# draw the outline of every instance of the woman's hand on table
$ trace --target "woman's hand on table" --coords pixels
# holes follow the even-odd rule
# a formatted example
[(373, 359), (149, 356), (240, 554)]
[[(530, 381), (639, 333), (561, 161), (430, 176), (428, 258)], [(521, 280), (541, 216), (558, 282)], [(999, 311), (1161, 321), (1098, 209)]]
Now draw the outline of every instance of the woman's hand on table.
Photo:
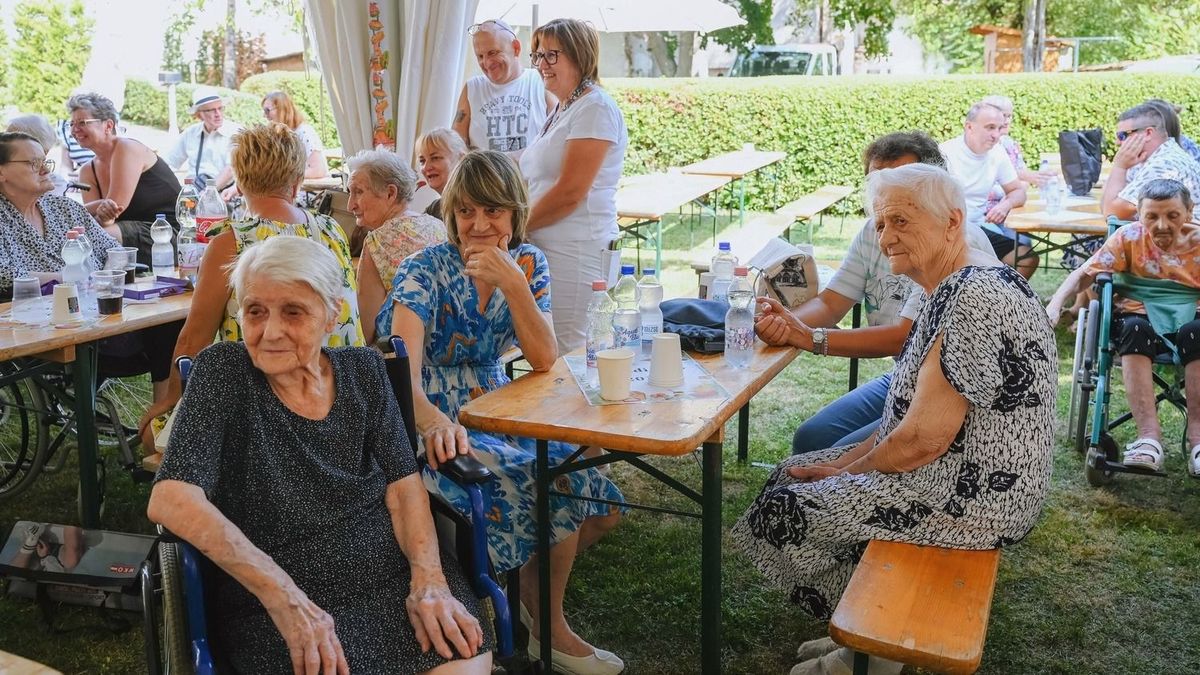
[(414, 575), (410, 592), (405, 603), (411, 625), (423, 652), (428, 652), (431, 647), (444, 658), (453, 659), (456, 655), (463, 658), (473, 657), (483, 643), (483, 632), (479, 622), (452, 594), (444, 582), (422, 582)]
[(309, 599), (295, 584), (288, 584), (289, 588), (284, 588), (276, 592), (274, 597), (264, 598), (263, 604), (273, 622), (285, 640), (293, 666), (293, 673), (297, 675), (349, 675), (349, 667), (339, 640), (336, 635), (333, 618)]
[(813, 464), (811, 465), (795, 466), (787, 469), (788, 475), (803, 482), (814, 482), (845, 472), (842, 467), (824, 464)]
[(766, 343), (773, 346), (793, 346), (812, 351), (812, 329), (798, 319), (778, 301), (764, 296), (757, 299), (758, 306), (762, 313), (755, 321), (755, 333)]
[(442, 463), (452, 460), (455, 456), (471, 454), (468, 434), (466, 428), (459, 424), (446, 420), (429, 427), (422, 431), (421, 435), (430, 467), (436, 471)]
[(501, 236), (496, 245), (470, 244), (465, 247), (463, 253), (467, 276), (507, 292), (518, 289), (518, 285), (528, 288), (525, 275), (508, 250), (509, 235)]

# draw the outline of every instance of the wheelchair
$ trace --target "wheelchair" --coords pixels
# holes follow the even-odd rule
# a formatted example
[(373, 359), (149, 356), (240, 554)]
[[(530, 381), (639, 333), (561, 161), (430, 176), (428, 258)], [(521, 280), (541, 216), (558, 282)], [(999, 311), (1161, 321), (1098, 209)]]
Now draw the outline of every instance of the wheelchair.
[[(71, 386), (71, 375), (62, 365), (36, 359), (17, 359), (0, 364), (0, 501), (15, 497), (31, 486), (42, 473), (53, 474), (63, 469), (69, 453), (65, 442), (76, 433), (74, 414), (75, 396)], [(150, 382), (144, 375), (135, 378), (103, 377), (99, 379), (95, 404), (97, 433), (101, 446), (115, 446), (119, 465), (137, 481), (148, 482), (154, 475), (142, 469), (137, 449), (141, 443), (137, 428), (126, 425), (126, 421), (135, 422), (149, 405), (152, 393)], [(101, 503), (107, 462), (99, 456), (96, 469), (100, 477)]]
[[(148, 560), (141, 565), (139, 576), (143, 613), (143, 631), (146, 661), (150, 675), (184, 673), (190, 675), (210, 675), (221, 672), (220, 654), (214, 654), (209, 641), (204, 600), (204, 576), (211, 563), (190, 545), (160, 528), (160, 537)], [(496, 581), (496, 574), (490, 563), (486, 538), (486, 523), (481, 485), (492, 479), (492, 474), (473, 458), (461, 456), (439, 468), (469, 494), (472, 508), (469, 519), (435, 494), (429, 494), (440, 545), (455, 556), (478, 598), (490, 601), (496, 650), (494, 663), (510, 673), (522, 672), (529, 667), (525, 656), (515, 654), (510, 600)], [(402, 338), (392, 336), (389, 341), (396, 356), (386, 361), (387, 375), (399, 405), (412, 448), (416, 451), (417, 444), (408, 354)], [(184, 385), (192, 363), (184, 356), (177, 363)], [(508, 591), (515, 593), (515, 588), (510, 582)]]
[[(1166, 472), (1123, 465), (1120, 450), (1112, 434), (1115, 429), (1132, 419), (1132, 413), (1128, 412), (1110, 420), (1109, 407), (1112, 390), (1112, 372), (1116, 363), (1116, 349), (1111, 336), (1114, 313), (1114, 294), (1135, 298), (1138, 292), (1121, 284), (1121, 280), (1110, 274), (1098, 274), (1093, 287), (1097, 297), (1079, 312), (1076, 336), (1068, 426), (1077, 452), (1084, 456), (1084, 474), (1089, 486), (1101, 487), (1109, 484), (1119, 472), (1164, 478)], [(1186, 418), (1187, 410), (1184, 389), (1183, 370), (1170, 352), (1154, 358), (1152, 376), (1156, 389), (1155, 406), (1165, 402), (1177, 408)], [(1123, 223), (1111, 217), (1108, 224), (1110, 236)], [(1188, 450), (1186, 438), (1181, 442), (1185, 458)]]

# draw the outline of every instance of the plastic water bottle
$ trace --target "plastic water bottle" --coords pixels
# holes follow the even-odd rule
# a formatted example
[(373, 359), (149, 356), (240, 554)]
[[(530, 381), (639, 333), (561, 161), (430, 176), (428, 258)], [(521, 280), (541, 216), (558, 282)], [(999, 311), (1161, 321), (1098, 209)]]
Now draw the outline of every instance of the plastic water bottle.
[(663, 324), (663, 316), (660, 306), (663, 296), (663, 288), (657, 277), (653, 268), (643, 268), (644, 275), (637, 285), (637, 293), (641, 324), (641, 337), (643, 353), (648, 356), (651, 351), (654, 336), (662, 332)]
[(165, 218), (165, 214), (157, 214), (156, 219), (150, 228), (150, 232), (153, 243), (151, 251), (153, 274), (157, 276), (173, 276), (174, 272), (175, 254), (172, 244), (173, 234), (172, 228)]
[(709, 290), (708, 299), (717, 301), (728, 302), (728, 291), (733, 278), (735, 268), (738, 262), (736, 257), (731, 252), (730, 242), (719, 242), (717, 254), (712, 258), (710, 269), (714, 277)]
[(84, 265), (85, 270), (89, 273), (96, 270), (92, 254), (93, 254), (94, 247), (86, 235), (86, 226), (79, 225), (72, 228), (77, 234), (77, 238), (83, 247), (85, 252)]
[(197, 228), (194, 222), (184, 224), (182, 222), (177, 241), (180, 278), (190, 280), (194, 285), (206, 244), (197, 241)]
[[(1056, 175), (1049, 178), (1043, 178), (1039, 184), (1039, 188), (1041, 192), (1045, 210), (1049, 215), (1057, 215), (1062, 209), (1063, 192), (1059, 177)], [(1042, 158), (1039, 171), (1041, 173), (1050, 171), (1049, 159)]]
[(90, 294), (89, 276), (86, 267), (87, 254), (84, 244), (80, 241), (78, 232), (73, 229), (66, 233), (67, 240), (64, 245), (60, 255), (65, 263), (61, 271), (63, 284), (74, 284), (77, 288), (81, 309), (85, 317), (99, 315), (94, 296)]
[(587, 311), (586, 348), (586, 361), (589, 368), (596, 368), (596, 352), (611, 348), (613, 344), (613, 317), (616, 306), (607, 291), (607, 282), (603, 280), (594, 280), (592, 284), (593, 295)]
[(748, 267), (740, 266), (735, 269), (734, 278), (729, 288), (728, 295), (729, 308), (725, 317), (725, 358), (728, 363), (736, 367), (746, 367), (752, 359), (755, 338), (753, 309), (754, 292), (748, 280)]
[(635, 266), (631, 265), (622, 265), (621, 270), (621, 276), (611, 292), (612, 298), (616, 306), (613, 318), (614, 347), (622, 347), (629, 346), (640, 350), (641, 334), (641, 319), (637, 294), (637, 281), (634, 275)]
[(195, 187), (193, 178), (186, 178), (184, 182), (183, 186), (177, 198), (175, 209), (176, 219), (180, 226), (189, 225), (195, 226), (195, 217), (197, 204), (199, 200), (199, 195)]
[(210, 184), (205, 187), (198, 200), (195, 212), (196, 241), (205, 243), (209, 240), (206, 235), (209, 229), (215, 225), (224, 221), (228, 218), (228, 209), (214, 186)]

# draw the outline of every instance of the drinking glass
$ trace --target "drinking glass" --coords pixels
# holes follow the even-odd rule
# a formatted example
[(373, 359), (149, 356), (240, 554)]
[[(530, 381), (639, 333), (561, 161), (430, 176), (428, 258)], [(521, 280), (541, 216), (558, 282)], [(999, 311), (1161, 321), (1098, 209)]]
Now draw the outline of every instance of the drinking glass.
[(92, 273), (91, 277), (100, 315), (113, 315), (121, 313), (123, 306), (123, 297), (126, 274), (125, 270), (100, 270)]
[(14, 321), (26, 324), (37, 324), (45, 322), (47, 318), (46, 306), (41, 297), (41, 282), (36, 277), (21, 277), (13, 280), (13, 290), (12, 317)]

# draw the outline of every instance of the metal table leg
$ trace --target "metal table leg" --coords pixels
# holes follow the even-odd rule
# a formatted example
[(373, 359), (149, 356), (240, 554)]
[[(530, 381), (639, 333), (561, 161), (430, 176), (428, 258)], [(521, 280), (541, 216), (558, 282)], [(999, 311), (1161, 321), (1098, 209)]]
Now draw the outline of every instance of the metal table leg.
[(73, 364), (75, 413), (78, 447), (79, 477), (82, 524), (83, 528), (98, 528), (100, 524), (100, 494), (96, 468), (98, 452), (98, 443), (95, 422), (96, 372), (97, 342), (76, 345), (76, 358)]
[(550, 548), (549, 505), (550, 473), (548, 455), (548, 441), (539, 439), (536, 443), (537, 456), (536, 463), (536, 507), (538, 540), (537, 545), (539, 593), (538, 607), (539, 617), (540, 651), (539, 658), (543, 667), (541, 672), (548, 673), (552, 672), (551, 659), (552, 640), (550, 614), (550, 563), (549, 552)]
[(750, 408), (750, 401), (747, 401), (745, 405), (740, 408), (738, 414), (738, 434), (737, 459), (739, 463), (745, 463), (748, 459), (748, 442), (749, 430)]
[(703, 446), (702, 545), (701, 650), (702, 674), (711, 675), (721, 673), (721, 602), (722, 598), (721, 587), (722, 472), (722, 444), (718, 442), (705, 442)]

